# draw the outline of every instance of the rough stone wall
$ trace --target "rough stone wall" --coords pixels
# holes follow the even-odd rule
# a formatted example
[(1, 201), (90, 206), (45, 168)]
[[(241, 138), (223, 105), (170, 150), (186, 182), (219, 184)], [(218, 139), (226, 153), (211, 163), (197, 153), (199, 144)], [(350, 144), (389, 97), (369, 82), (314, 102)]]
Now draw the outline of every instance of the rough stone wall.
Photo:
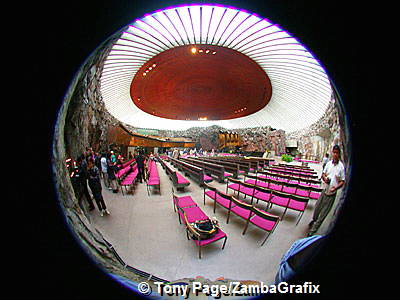
[(100, 93), (99, 79), (101, 72), (103, 59), (110, 51), (111, 39), (95, 51), (82, 66), (73, 80), (65, 96), (59, 112), (54, 132), (52, 163), (55, 187), (58, 193), (59, 202), (65, 214), (65, 219), (77, 240), (86, 247), (83, 247), (94, 262), (110, 273), (122, 276), (135, 282), (143, 282), (144, 278), (126, 269), (126, 266), (109, 243), (104, 238), (100, 232), (91, 224), (90, 215), (78, 203), (78, 194), (73, 188), (68, 171), (65, 165), (65, 159), (71, 157), (75, 158), (83, 152), (87, 146), (95, 148), (105, 142), (108, 126), (117, 121), (105, 110)]
[(87, 64), (82, 72), (82, 77), (78, 82), (71, 97), (65, 122), (65, 137), (66, 152), (75, 159), (84, 151), (86, 147), (91, 147), (96, 151), (108, 150), (101, 147), (106, 147), (106, 143), (108, 127), (119, 123), (114, 117), (109, 114), (105, 107), (100, 91), (100, 80), (103, 60), (110, 50), (105, 48), (100, 54)]
[[(285, 146), (286, 136), (284, 130), (276, 130), (268, 126), (240, 129), (233, 130), (239, 134), (243, 144), (242, 150), (252, 152), (252, 151), (263, 152), (268, 149), (278, 154), (285, 153)], [(218, 149), (218, 135), (220, 131), (230, 131), (220, 126), (214, 125), (207, 127), (193, 127), (186, 130), (158, 130), (158, 134), (163, 137), (188, 137), (195, 141), (197, 148), (202, 148), (208, 151), (212, 149)], [(126, 124), (124, 124), (128, 129), (134, 132), (139, 129)]]
[(331, 101), (324, 115), (320, 119), (320, 120), (309, 127), (305, 129), (289, 133), (286, 136), (287, 139), (293, 139), (297, 140), (298, 146), (298, 150), (302, 158), (321, 161), (325, 154), (331, 152), (333, 145), (338, 144), (343, 151), (343, 135), (339, 121), (339, 116), (336, 104), (337, 101), (332, 97)]

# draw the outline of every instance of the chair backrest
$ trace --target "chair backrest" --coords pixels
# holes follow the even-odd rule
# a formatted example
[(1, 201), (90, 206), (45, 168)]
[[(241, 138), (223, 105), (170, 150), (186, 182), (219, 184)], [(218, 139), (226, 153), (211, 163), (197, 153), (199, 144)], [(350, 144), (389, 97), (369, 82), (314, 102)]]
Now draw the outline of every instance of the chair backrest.
[(249, 219), (251, 214), (250, 213), (251, 210), (253, 206), (250, 204), (243, 202), (236, 198), (232, 196), (230, 196), (231, 198), (231, 203), (235, 204), (236, 206), (240, 206), (239, 207), (244, 209), (249, 210), (249, 215), (248, 219)]
[(297, 190), (301, 190), (306, 191), (307, 195), (307, 197), (309, 197), (311, 190), (312, 187), (311, 186), (299, 185), (298, 184)]
[(299, 202), (308, 203), (309, 199), (308, 197), (298, 196), (300, 195), (295, 195), (291, 194), (290, 197), (290, 201), (293, 201), (291, 200)]
[(297, 183), (293, 183), (285, 182), (284, 185), (285, 187), (296, 188), (297, 191), (298, 185)]
[(286, 193), (279, 191), (272, 190), (272, 195), (282, 198), (286, 198), (289, 199), (291, 196), (291, 194)]
[(280, 217), (275, 215), (270, 214), (264, 211), (259, 209), (259, 208), (253, 206), (251, 209), (252, 212), (256, 215), (262, 218), (270, 221), (277, 222), (280, 220)]
[(182, 208), (178, 207), (178, 213), (180, 212), (183, 216), (183, 221), (186, 227), (190, 233), (194, 235), (198, 240), (200, 236), (200, 235), (193, 227), (193, 225), (188, 221), (187, 216), (185, 212)]
[(243, 184), (243, 182), (238, 179), (235, 179), (231, 177), (228, 177), (227, 179), (227, 183), (228, 185), (230, 181), (231, 182), (239, 184)]
[(215, 195), (214, 193), (214, 199), (216, 196), (217, 190), (218, 189), (210, 185), (205, 182), (203, 182), (204, 200), (205, 198), (206, 189), (213, 191), (214, 191)]
[(244, 180), (245, 182), (247, 177), (248, 178), (255, 180), (255, 184), (257, 184), (257, 181), (260, 179), (255, 175), (249, 175), (248, 173), (246, 174), (245, 175), (245, 180)]
[(254, 186), (254, 188), (255, 190), (260, 192), (263, 193), (272, 193), (272, 190), (266, 187), (258, 186)]
[(268, 179), (269, 185), (272, 184), (278, 185), (282, 187), (281, 188), (280, 190), (284, 189), (283, 188), (284, 182), (279, 181), (274, 179)]
[(225, 198), (225, 199), (230, 201), (229, 204), (229, 209), (231, 208), (232, 202), (232, 196), (230, 195), (228, 195), (217, 189), (216, 190), (216, 195), (217, 193), (220, 197)]

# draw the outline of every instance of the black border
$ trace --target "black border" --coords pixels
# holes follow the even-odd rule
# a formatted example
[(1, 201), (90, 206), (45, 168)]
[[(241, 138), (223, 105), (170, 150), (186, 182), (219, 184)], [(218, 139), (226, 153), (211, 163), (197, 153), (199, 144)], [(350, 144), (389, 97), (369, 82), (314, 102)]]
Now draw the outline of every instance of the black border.
[[(19, 113), (22, 144), (27, 162), (24, 166), (29, 169), (32, 175), (24, 185), (15, 188), (17, 212), (27, 213), (26, 217), (18, 216), (22, 230), (15, 234), (19, 242), (15, 259), (20, 267), (17, 277), (13, 279), (18, 288), (14, 289), (15, 295), (37, 295), (44, 298), (95, 299), (132, 299), (133, 294), (111, 280), (93, 264), (76, 243), (65, 224), (56, 200), (51, 170), (51, 146), (55, 121), (64, 95), (80, 66), (101, 42), (135, 19), (153, 10), (184, 3), (202, 3), (207, 1), (96, 1), (89, 0), (46, 3), (23, 4), (19, 12), (18, 38), (25, 47), (18, 56), (25, 66), (19, 72), (25, 79), (24, 106)], [(376, 104), (373, 91), (376, 85), (377, 67), (375, 57), (380, 44), (371, 32), (372, 23), (379, 23), (379, 6), (366, 3), (350, 7), (347, 1), (305, 1), (273, 0), (269, 1), (214, 1), (220, 4), (233, 6), (257, 13), (280, 25), (303, 43), (321, 62), (334, 82), (344, 102), (349, 120), (353, 148), (352, 177), (348, 197), (328, 245), (315, 262), (300, 279), (321, 284), (321, 290), (325, 295), (338, 296), (352, 292), (360, 293), (368, 288), (368, 282), (373, 282), (376, 287), (382, 282), (375, 256), (382, 247), (370, 240), (378, 232), (371, 226), (383, 217), (383, 207), (376, 204), (367, 183), (373, 162), (368, 161), (370, 148), (367, 143), (377, 132), (372, 122), (372, 107)]]

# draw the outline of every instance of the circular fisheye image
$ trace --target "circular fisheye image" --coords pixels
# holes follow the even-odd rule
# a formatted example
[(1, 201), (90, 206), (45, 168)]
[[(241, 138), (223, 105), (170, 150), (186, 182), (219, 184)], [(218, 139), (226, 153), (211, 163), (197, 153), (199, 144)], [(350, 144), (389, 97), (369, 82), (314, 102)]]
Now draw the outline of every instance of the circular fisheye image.
[(160, 298), (175, 297), (193, 298), (198, 296), (254, 298), (267, 293), (318, 293), (318, 287), (310, 283), (293, 287), (289, 282), (322, 246), (332, 230), (345, 200), (351, 173), (351, 142), (345, 106), (333, 82), (316, 56), (292, 34), (264, 16), (235, 7), (212, 4), (192, 4), (164, 8), (146, 14), (130, 23), (104, 41), (82, 64), (66, 93), (58, 114), (53, 143), (53, 170), (59, 201), (72, 234), (97, 265), (112, 278), (142, 297)]

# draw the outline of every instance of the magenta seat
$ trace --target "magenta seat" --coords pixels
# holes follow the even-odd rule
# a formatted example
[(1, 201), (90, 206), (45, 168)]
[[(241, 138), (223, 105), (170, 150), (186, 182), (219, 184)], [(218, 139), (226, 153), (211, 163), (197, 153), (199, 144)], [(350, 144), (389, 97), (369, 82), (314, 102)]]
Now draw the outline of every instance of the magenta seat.
[(310, 194), (310, 198), (313, 199), (318, 200), (320, 196), (320, 193), (315, 192), (311, 192)]
[(240, 193), (242, 193), (246, 195), (252, 196), (254, 191), (254, 189), (252, 188), (250, 188), (242, 186), (240, 188)]
[(148, 185), (156, 185), (160, 184), (160, 179), (158, 178), (149, 178), (148, 183)]
[(228, 172), (224, 172), (224, 177), (229, 177), (233, 175), (234, 174), (232, 174)]
[(238, 206), (232, 206), (231, 209), (231, 211), (235, 213), (237, 215), (245, 219), (246, 219), (249, 217), (249, 213), (251, 215), (255, 214), (250, 211), (250, 210), (242, 208)]
[(260, 217), (256, 215), (250, 219), (250, 221), (251, 223), (267, 231), (271, 231), (274, 227), (276, 223), (275, 221), (268, 220)]
[(299, 211), (304, 211), (306, 207), (306, 202), (302, 202), (291, 200), (290, 202), (289, 200), (288, 208), (293, 209)]
[(180, 173), (176, 172), (177, 179), (177, 183), (180, 184), (186, 184), (190, 183), (187, 179), (183, 177)]
[(218, 231), (214, 236), (209, 239), (203, 240), (194, 240), (196, 245), (199, 246), (203, 246), (209, 244), (218, 240), (226, 237), (227, 235), (220, 229), (218, 229)]
[(213, 180), (212, 177), (208, 176), (209, 175), (204, 175), (203, 177), (203, 181), (207, 182), (211, 182)]
[(206, 195), (215, 200), (215, 195), (216, 193), (214, 191), (210, 190), (204, 193), (206, 194)]
[[(207, 215), (197, 206), (193, 207), (182, 208), (186, 215), (189, 223), (196, 222), (194, 221), (200, 220), (204, 220), (208, 219)], [(183, 217), (183, 215), (179, 209), (179, 213), (181, 217), (182, 219)]]
[(296, 195), (304, 197), (309, 197), (309, 191), (299, 189), (298, 191), (297, 189)]
[(228, 189), (231, 189), (237, 191), (239, 190), (239, 184), (233, 183), (235, 184), (232, 184), (228, 185)]
[(258, 191), (255, 191), (254, 197), (260, 200), (268, 202), (270, 200), (271, 196), (271, 194), (270, 193), (266, 193)]
[(192, 196), (182, 196), (177, 198), (177, 206), (181, 207), (182, 208), (193, 206), (197, 206), (196, 202), (190, 197)]
[(282, 190), (282, 192), (290, 194), (294, 194), (296, 192), (296, 188), (292, 187), (290, 187), (284, 186)]
[(271, 200), (270, 201), (271, 203), (281, 206), (286, 207), (288, 203), (289, 199), (287, 198), (277, 196), (273, 196)]
[[(222, 206), (226, 208), (230, 208), (229, 207), (231, 201), (217, 194), (215, 201), (221, 205)], [(232, 204), (232, 208), (234, 205), (235, 204)]]

